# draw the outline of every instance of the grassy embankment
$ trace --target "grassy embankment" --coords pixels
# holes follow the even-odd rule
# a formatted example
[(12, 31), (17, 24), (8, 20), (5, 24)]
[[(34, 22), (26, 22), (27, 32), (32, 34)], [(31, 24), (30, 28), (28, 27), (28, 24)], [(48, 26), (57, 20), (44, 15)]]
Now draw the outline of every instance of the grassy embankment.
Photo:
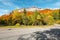
[(0, 28), (48, 28), (52, 26), (53, 25), (47, 25), (43, 26), (0, 26)]

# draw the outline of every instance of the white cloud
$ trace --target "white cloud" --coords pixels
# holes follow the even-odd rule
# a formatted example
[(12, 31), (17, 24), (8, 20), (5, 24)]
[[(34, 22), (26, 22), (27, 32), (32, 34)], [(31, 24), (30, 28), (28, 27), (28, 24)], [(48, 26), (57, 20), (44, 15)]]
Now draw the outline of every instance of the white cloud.
[(15, 5), (12, 1), (6, 0), (0, 0), (0, 2), (4, 5), (11, 7), (13, 7), (17, 8), (19, 6)]
[(9, 10), (0, 9), (0, 12), (7, 12)]
[(56, 2), (54, 5), (58, 7), (60, 7), (60, 2)]
[(4, 5), (8, 6), (12, 6), (13, 4), (9, 2), (3, 2)]
[(0, 2), (4, 5), (9, 6), (13, 5), (13, 3), (9, 1), (3, 0), (1, 1)]
[[(15, 5), (12, 1), (9, 1), (9, 0), (0, 0), (0, 1), (3, 5), (5, 5), (5, 8), (7, 6), (11, 8), (18, 8), (19, 9), (19, 6)], [(5, 9), (2, 9), (3, 8), (3, 6), (0, 6), (0, 15), (9, 14), (11, 10), (7, 9), (5, 10)], [(1, 8), (2, 7), (2, 8)]]
[(8, 14), (10, 11), (8, 10), (0, 9), (0, 15)]

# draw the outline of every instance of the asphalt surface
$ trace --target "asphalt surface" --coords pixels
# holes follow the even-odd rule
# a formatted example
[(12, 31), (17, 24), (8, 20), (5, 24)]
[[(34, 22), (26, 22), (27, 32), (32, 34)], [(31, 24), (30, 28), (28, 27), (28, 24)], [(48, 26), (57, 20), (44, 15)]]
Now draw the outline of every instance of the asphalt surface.
[[(51, 28), (24, 28), (23, 30), (22, 28), (15, 28), (15, 29), (11, 29), (9, 28), (9, 29), (0, 29), (0, 40), (40, 40), (41, 38), (40, 36), (38, 38), (37, 33), (40, 35), (41, 34), (41, 36), (44, 36), (44, 34), (43, 33), (47, 33), (49, 35), (48, 33), (52, 31), (49, 31), (49, 30), (51, 30), (51, 29), (57, 29), (58, 31), (59, 32), (60, 29), (60, 25), (53, 25)], [(58, 35), (57, 33), (54, 34), (53, 35)], [(35, 37), (32, 37), (32, 35), (35, 35)], [(44, 40), (44, 37), (42, 37), (42, 40)], [(48, 30), (49, 32), (46, 32)], [(41, 32), (40, 34), (39, 32)], [(60, 33), (59, 34), (60, 35)], [(46, 37), (46, 35), (45, 36)], [(48, 37), (50, 37), (48, 36)], [(53, 32), (54, 32), (54, 31)], [(57, 32), (57, 31), (56, 31)], [(32, 39), (31, 38), (32, 38)], [(39, 38), (40, 38), (40, 39)], [(48, 40), (48, 39), (47, 40)], [(51, 39), (52, 40), (52, 39)], [(59, 40), (59, 39), (58, 39)]]

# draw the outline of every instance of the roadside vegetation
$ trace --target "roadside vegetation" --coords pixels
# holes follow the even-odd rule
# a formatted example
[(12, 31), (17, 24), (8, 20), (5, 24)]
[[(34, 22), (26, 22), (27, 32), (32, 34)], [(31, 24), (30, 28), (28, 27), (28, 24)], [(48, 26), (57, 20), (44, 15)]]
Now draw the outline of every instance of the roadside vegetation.
[(20, 25), (29, 26), (38, 26), (47, 25), (60, 24), (60, 9), (56, 11), (56, 10), (51, 11), (53, 12), (42, 13), (36, 10), (34, 13), (33, 12), (31, 16), (30, 12), (27, 16), (27, 10), (26, 12), (25, 8), (23, 12), (18, 12), (17, 9), (13, 11), (8, 15), (4, 15), (0, 17), (0, 27), (5, 26), (16, 26), (14, 27), (19, 26), (23, 27)]

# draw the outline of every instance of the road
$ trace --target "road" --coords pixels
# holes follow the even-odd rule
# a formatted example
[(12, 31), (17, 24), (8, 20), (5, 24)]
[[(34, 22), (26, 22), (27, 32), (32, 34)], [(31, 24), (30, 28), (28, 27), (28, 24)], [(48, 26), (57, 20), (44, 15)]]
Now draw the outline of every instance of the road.
[(20, 28), (8, 29), (0, 29), (0, 40), (19, 40), (20, 35), (26, 34), (30, 34), (34, 32), (41, 31), (41, 32), (47, 30), (53, 29), (57, 28), (60, 29), (60, 26), (56, 25), (54, 27), (48, 28), (22, 28), (24, 29)]

